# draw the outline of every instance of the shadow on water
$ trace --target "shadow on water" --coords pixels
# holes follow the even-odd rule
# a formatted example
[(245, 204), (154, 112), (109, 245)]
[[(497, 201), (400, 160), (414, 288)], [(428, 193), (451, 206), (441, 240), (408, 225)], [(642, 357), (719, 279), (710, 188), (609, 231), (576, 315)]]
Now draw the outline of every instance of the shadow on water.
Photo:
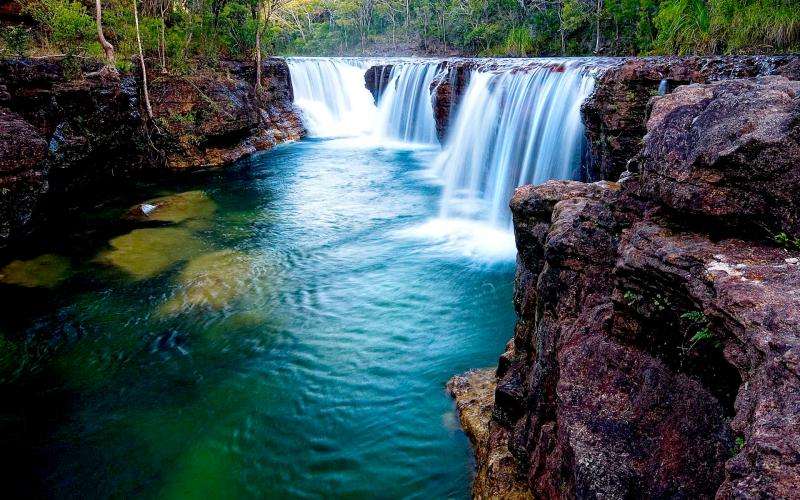
[[(436, 152), (373, 147), (342, 139), (303, 141), (252, 157), (228, 172), (177, 179), (167, 187), (144, 183), (64, 213), (51, 233), (0, 261), (0, 299), (10, 313), (0, 317), (0, 404), (2, 443), (13, 492), (30, 496), (139, 496), (164, 498), (266, 496), (467, 496), (471, 465), (467, 440), (454, 424), (453, 405), (442, 389), (449, 376), (480, 364), (493, 365), (511, 333), (513, 259), (475, 259), (451, 252), (452, 248), (413, 230), (437, 215), (440, 189), (422, 175)], [(142, 203), (157, 208), (142, 216)]]

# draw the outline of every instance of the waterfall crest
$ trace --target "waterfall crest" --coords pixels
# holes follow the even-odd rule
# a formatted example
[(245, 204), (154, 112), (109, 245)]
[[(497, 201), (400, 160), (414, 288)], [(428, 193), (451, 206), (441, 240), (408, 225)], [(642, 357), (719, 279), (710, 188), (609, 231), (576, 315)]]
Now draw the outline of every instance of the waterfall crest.
[(473, 73), (449, 135), (449, 140), (433, 167), (445, 182), (439, 216), (443, 218), (461, 218), (481, 220), (498, 227), (509, 228), (511, 221), (507, 205), (516, 187), (525, 184), (538, 184), (550, 179), (569, 179), (579, 177), (582, 152), (585, 145), (584, 132), (579, 107), (593, 89), (594, 77), (581, 60), (542, 60), (523, 68), (483, 71), (479, 69)]

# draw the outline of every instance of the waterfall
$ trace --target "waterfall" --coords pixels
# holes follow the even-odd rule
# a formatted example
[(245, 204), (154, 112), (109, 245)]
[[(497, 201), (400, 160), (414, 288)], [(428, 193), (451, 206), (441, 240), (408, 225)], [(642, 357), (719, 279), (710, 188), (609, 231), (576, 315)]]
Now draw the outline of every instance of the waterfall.
[(473, 74), (449, 134), (448, 142), (433, 166), (445, 183), (439, 217), (481, 220), (501, 228), (510, 228), (510, 214), (507, 206), (514, 189), (523, 184), (538, 184), (550, 179), (578, 178), (585, 138), (579, 107), (594, 87), (594, 78), (581, 60), (538, 60), (523, 67), (512, 67), (499, 70), (476, 70)]
[(287, 59), (295, 97), (295, 104), (301, 109), (305, 124), (312, 136), (321, 137), (364, 136), (379, 142), (387, 141), (409, 143), (438, 144), (429, 91), (430, 84), (436, 74), (438, 62), (410, 60), (392, 61), (391, 75), (376, 108), (373, 97), (365, 85), (364, 75), (368, 68), (381, 60), (349, 58), (323, 58), (301, 57)]
[(364, 79), (365, 68), (356, 61), (337, 58), (288, 58), (287, 62), (290, 72), (294, 93), (295, 104), (301, 109), (306, 127), (311, 135), (319, 137), (350, 136), (364, 135), (373, 129), (376, 118), (376, 110), (372, 96), (365, 86)]
[(389, 81), (381, 96), (378, 108), (378, 121), (376, 131), (377, 136), (381, 138), (412, 143), (438, 144), (430, 94), (430, 85), (436, 74), (440, 63), (428, 61), (398, 64), (393, 67)]

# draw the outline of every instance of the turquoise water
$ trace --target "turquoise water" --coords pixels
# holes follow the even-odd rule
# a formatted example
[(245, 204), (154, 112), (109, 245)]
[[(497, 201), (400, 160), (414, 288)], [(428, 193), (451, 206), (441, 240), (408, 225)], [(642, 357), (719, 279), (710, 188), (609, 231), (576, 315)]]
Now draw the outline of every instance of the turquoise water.
[[(0, 293), (6, 312), (0, 320), (0, 427), (10, 490), (17, 494), (66, 497), (224, 498), (229, 497), (467, 497), (472, 470), (471, 453), (443, 386), (451, 375), (495, 363), (513, 329), (512, 288), (514, 262), (492, 231), (461, 241), (470, 228), (435, 220), (441, 190), (426, 173), (436, 151), (374, 148), (343, 140), (311, 140), (283, 146), (250, 159), (232, 171), (137, 188), (66, 216), (46, 242), (4, 258)], [(146, 218), (125, 216), (129, 206), (154, 198), (165, 206)]]

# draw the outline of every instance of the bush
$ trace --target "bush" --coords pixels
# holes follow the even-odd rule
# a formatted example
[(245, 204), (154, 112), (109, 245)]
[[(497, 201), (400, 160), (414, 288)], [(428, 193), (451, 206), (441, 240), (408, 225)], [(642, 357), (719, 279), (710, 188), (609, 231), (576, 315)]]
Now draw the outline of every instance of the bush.
[(44, 29), (44, 34), (48, 41), (63, 51), (74, 50), (79, 47), (83, 47), (85, 43), (94, 39), (95, 33), (95, 26), (93, 18), (88, 12), (85, 6), (78, 1), (70, 0), (35, 0), (23, 8), (25, 12), (31, 15)]
[(9, 26), (7, 27), (3, 27), (0, 34), (3, 44), (3, 52), (11, 55), (20, 56), (24, 56), (30, 48), (31, 44), (31, 35), (30, 30), (22, 26)]

